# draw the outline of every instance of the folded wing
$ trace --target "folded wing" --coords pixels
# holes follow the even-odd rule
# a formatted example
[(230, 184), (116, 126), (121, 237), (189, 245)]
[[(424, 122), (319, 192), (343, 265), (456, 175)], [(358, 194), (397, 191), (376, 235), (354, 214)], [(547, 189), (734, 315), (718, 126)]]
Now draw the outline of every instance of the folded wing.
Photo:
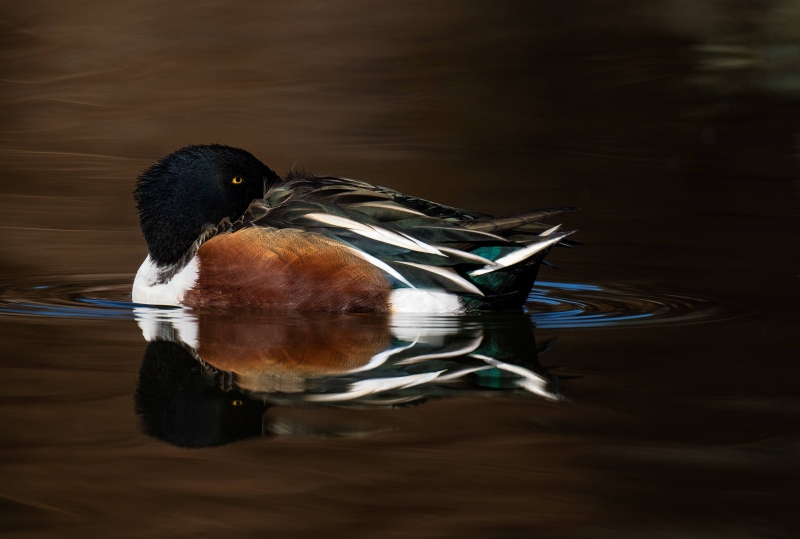
[(347, 179), (296, 174), (269, 190), (263, 199), (254, 202), (243, 219), (235, 224), (235, 229), (251, 227), (290, 228), (317, 233), (340, 242), (386, 273), (395, 288), (405, 287), (445, 289), (461, 296), (474, 308), (506, 308), (520, 306), (533, 284), (539, 265), (551, 248), (571, 233), (537, 221), (575, 210), (571, 207), (539, 210), (498, 217), (463, 210), (402, 194), (382, 187)]

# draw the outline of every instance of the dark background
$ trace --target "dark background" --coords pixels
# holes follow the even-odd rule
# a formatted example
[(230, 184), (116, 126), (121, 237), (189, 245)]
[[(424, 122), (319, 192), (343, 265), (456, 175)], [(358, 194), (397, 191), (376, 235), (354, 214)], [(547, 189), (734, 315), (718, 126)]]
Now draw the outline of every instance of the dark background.
[(581, 206), (582, 213), (565, 218), (586, 246), (552, 253), (560, 272), (544, 269), (541, 278), (661, 290), (708, 299), (723, 313), (709, 324), (562, 332), (547, 362), (575, 379), (564, 383), (571, 405), (470, 400), (439, 402), (382, 419), (398, 425), (399, 433), (362, 441), (252, 440), (212, 450), (184, 451), (141, 436), (130, 401), (144, 344), (133, 322), (82, 322), (66, 319), (2, 317), (0, 526), (25, 537), (96, 533), (106, 536), (260, 535), (304, 536), (313, 531), (357, 537), (528, 537), (531, 530), (554, 537), (792, 537), (798, 476), (797, 331), (800, 213), (800, 3), (793, 1), (615, 1), (381, 2), (41, 1), (0, 6), (0, 269), (4, 285), (35, 280), (109, 278), (129, 283), (145, 254), (131, 196), (135, 175), (157, 158), (189, 143), (221, 143), (244, 147), (281, 173), (294, 166), (368, 181), (449, 204), (494, 214), (559, 205)]
[[(494, 2), (296, 2), (128, 2), (121, 4), (46, 1), (2, 8), (2, 223), (6, 237), (1, 253), (3, 264), (54, 267), (56, 262), (94, 272), (127, 272), (143, 255), (130, 193), (135, 175), (158, 157), (186, 144), (216, 142), (245, 147), (280, 172), (295, 166), (370, 181), (458, 206), (499, 213), (539, 206), (578, 205), (585, 211), (568, 223), (582, 229), (582, 240), (606, 245), (590, 253), (593, 264), (613, 262), (629, 254), (636, 265), (663, 264), (666, 244), (694, 245), (693, 253), (669, 257), (674, 279), (698, 263), (713, 273), (719, 264), (744, 266), (736, 275), (797, 260), (793, 242), (783, 242), (780, 249), (761, 247), (775, 229), (787, 240), (798, 208), (797, 155), (800, 82), (799, 8), (795, 2)], [(796, 288), (795, 271), (779, 284)]]

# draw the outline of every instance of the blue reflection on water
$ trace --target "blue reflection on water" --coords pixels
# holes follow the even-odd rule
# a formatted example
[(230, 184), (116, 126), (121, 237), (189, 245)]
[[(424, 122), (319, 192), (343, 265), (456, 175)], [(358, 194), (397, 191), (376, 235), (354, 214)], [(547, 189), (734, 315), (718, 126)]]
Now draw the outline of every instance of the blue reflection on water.
[[(540, 280), (532, 290), (524, 309), (539, 328), (579, 328), (606, 327), (656, 322), (661, 323), (694, 320), (707, 317), (717, 310), (706, 301), (667, 294), (660, 294), (622, 287), (611, 287), (588, 283), (575, 283)], [(91, 282), (39, 285), (18, 288), (10, 294), (10, 289), (0, 290), (0, 314), (63, 318), (98, 319), (134, 319), (133, 310), (137, 305), (129, 301), (128, 282)]]
[(564, 290), (576, 290), (599, 291), (603, 290), (603, 288), (597, 285), (578, 283), (566, 283), (550, 281), (537, 281), (537, 288), (545, 287), (546, 288), (556, 288)]

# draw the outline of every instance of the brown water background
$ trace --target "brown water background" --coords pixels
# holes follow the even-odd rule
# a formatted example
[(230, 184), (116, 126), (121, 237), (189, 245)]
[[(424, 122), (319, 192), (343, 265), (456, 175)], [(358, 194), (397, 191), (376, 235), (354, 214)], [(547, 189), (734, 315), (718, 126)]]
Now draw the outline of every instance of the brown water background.
[(559, 378), (565, 401), (467, 398), (434, 401), (411, 409), (342, 412), (390, 426), (392, 431), (363, 438), (257, 437), (214, 448), (185, 450), (145, 436), (132, 406), (145, 343), (133, 320), (35, 312), (0, 314), (0, 529), (13, 537), (261, 536), (434, 537), (796, 537), (799, 527), (800, 403), (798, 396), (800, 245), (800, 3), (792, 1), (659, 0), (654, 2), (320, 2), (59, 2), (44, 0), (0, 6), (0, 276), (5, 304), (31, 304), (36, 285), (110, 283), (125, 288), (145, 255), (131, 196), (134, 177), (154, 159), (186, 144), (215, 142), (244, 147), (281, 173), (294, 166), (369, 181), (452, 205), (496, 214), (565, 204), (583, 208), (566, 220), (586, 246), (550, 254), (559, 270), (544, 268), (539, 279), (624, 288), (634, 297), (670, 293), (706, 300), (714, 315), (650, 324), (538, 329), (536, 338), (555, 342), (540, 362)]

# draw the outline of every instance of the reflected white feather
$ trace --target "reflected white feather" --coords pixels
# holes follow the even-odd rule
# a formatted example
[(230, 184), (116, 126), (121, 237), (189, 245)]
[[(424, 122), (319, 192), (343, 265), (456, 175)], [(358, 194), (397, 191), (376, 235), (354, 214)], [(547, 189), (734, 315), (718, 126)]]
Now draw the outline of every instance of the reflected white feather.
[(462, 334), (483, 335), (483, 326), (476, 321), (468, 318), (414, 313), (392, 313), (390, 325), (393, 337), (399, 340), (409, 342), (415, 341), (434, 346), (443, 347), (448, 337)]
[(335, 394), (319, 394), (306, 396), (306, 400), (318, 402), (332, 402), (350, 400), (376, 393), (398, 389), (403, 389), (430, 382), (446, 371), (442, 370), (434, 372), (388, 378), (378, 378), (359, 381), (352, 384), (347, 392)]
[(481, 335), (472, 340), (466, 345), (460, 348), (448, 351), (421, 355), (416, 356), (401, 360), (396, 363), (399, 365), (405, 365), (412, 364), (432, 359), (437, 359), (462, 356), (474, 351), (480, 346), (483, 340), (483, 336)]
[(385, 363), (391, 356), (413, 347), (417, 344), (417, 340), (415, 340), (408, 345), (394, 348), (393, 348), (372, 356), (368, 363), (359, 368), (348, 371), (350, 373), (355, 373), (374, 369)]
[(455, 380), (464, 376), (472, 373), (490, 369), (494, 367), (486, 365), (486, 366), (473, 367), (464, 369), (450, 373), (451, 374), (442, 375), (437, 378), (437, 382), (446, 382)]
[(496, 368), (515, 374), (523, 379), (515, 381), (516, 385), (530, 392), (541, 396), (550, 400), (560, 400), (559, 395), (548, 390), (549, 383), (547, 379), (525, 368), (518, 365), (509, 364), (482, 354), (473, 353), (469, 356), (482, 360)]

